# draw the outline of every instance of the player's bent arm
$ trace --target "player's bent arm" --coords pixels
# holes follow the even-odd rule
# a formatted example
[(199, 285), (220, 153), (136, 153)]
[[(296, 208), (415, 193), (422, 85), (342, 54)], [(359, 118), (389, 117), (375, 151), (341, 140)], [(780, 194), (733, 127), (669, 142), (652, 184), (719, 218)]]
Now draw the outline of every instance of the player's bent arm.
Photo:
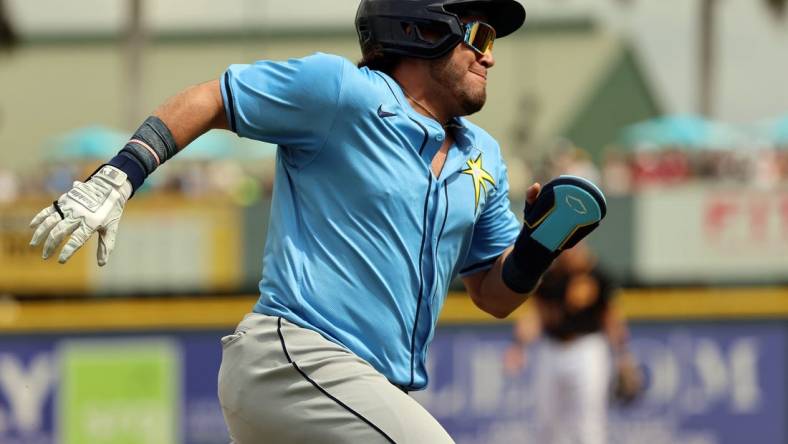
[[(464, 277), (463, 282), (474, 304), (482, 310), (498, 318), (505, 318), (515, 309), (527, 299), (530, 288), (526, 291), (516, 291), (506, 284), (503, 277), (504, 263), (517, 245), (506, 248), (490, 268)], [(542, 186), (538, 183), (533, 183), (526, 192), (526, 203), (532, 204), (540, 192)]]
[(213, 80), (187, 88), (161, 105), (154, 111), (153, 115), (161, 119), (171, 132), (179, 150), (210, 129), (230, 129), (225, 115), (219, 80)]
[(35, 246), (45, 240), (41, 257), (47, 259), (65, 238), (69, 237), (58, 258), (59, 263), (65, 263), (94, 233), (98, 233), (97, 263), (101, 266), (105, 265), (114, 246), (119, 223), (125, 204), (134, 192), (157, 167), (176, 154), (179, 150), (211, 128), (228, 128), (219, 83), (215, 80), (188, 88), (164, 103), (137, 130), (129, 141), (116, 156), (103, 165), (84, 182), (76, 181), (70, 190), (36, 215), (29, 224), (34, 230), (30, 245)]
[(490, 269), (478, 272), (464, 277), (463, 282), (469, 295), (476, 306), (485, 312), (499, 319), (505, 318), (529, 298), (529, 293), (519, 293), (514, 291), (506, 285), (502, 278), (502, 269), (507, 256), (512, 252), (512, 246), (501, 254)]

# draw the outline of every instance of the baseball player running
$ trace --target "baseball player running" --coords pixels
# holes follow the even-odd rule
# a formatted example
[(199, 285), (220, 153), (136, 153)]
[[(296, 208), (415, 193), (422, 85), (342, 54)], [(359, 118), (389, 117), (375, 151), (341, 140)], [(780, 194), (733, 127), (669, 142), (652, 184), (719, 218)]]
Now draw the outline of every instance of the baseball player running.
[[(542, 334), (544, 341), (533, 361), (536, 378), (536, 442), (544, 444), (607, 444), (607, 410), (611, 400), (624, 402), (634, 400), (642, 388), (641, 376), (628, 349), (628, 331), (626, 323), (612, 306), (611, 301), (615, 288), (605, 272), (597, 265), (596, 258), (586, 243), (582, 242), (558, 258), (544, 275), (542, 281), (533, 294), (536, 309), (519, 319), (515, 327), (515, 342), (507, 352), (506, 363), (510, 370), (519, 372), (526, 362), (525, 346), (534, 341)], [(611, 381), (616, 390), (611, 394)]]
[(156, 109), (115, 157), (32, 219), (34, 246), (44, 241), (43, 258), (49, 257), (69, 234), (58, 260), (63, 263), (96, 231), (99, 237), (98, 263), (103, 266), (113, 248), (123, 207), (149, 174), (200, 135), (212, 128), (229, 129), (240, 136), (278, 144), (275, 184), (258, 302), (232, 335), (222, 338), (223, 356), (219, 376), (219, 398), (233, 442), (452, 443), (444, 428), (406, 392), (426, 387), (425, 358), (450, 280), (460, 274), (475, 305), (496, 317), (504, 317), (523, 302), (549, 264), (562, 251), (590, 232), (604, 215), (604, 198), (594, 185), (572, 176), (529, 188), (525, 224), (521, 227), (510, 208), (506, 170), (497, 141), (464, 117), (483, 108), (488, 71), (494, 66), (493, 40), (514, 33), (525, 22), (525, 9), (515, 0), (361, 0), (355, 20), (363, 57), (358, 66), (341, 57), (319, 53), (304, 58), (230, 66), (219, 79), (188, 88)]

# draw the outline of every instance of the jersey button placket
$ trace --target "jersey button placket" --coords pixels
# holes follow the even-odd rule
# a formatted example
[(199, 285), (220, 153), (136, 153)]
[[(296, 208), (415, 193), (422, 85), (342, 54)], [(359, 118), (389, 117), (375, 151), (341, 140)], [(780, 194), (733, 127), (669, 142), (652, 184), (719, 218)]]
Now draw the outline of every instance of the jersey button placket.
[[(441, 210), (445, 204), (441, 197), (442, 187), (440, 179), (435, 179), (433, 188), (431, 191), (429, 200), (428, 233), (426, 240), (424, 260), (421, 267), (428, 267), (429, 274), (425, 272), (423, 309), (425, 310), (425, 318), (428, 328), (420, 338), (419, 348), (419, 354), (422, 359), (426, 356), (426, 349), (427, 343), (426, 339), (432, 331), (433, 323), (437, 314), (434, 311), (434, 301), (433, 297), (440, 279), (438, 276), (438, 254), (437, 250), (439, 238), (439, 231), (442, 214)], [(436, 140), (443, 137), (441, 134), (434, 136)]]
[(431, 296), (435, 285), (434, 248), (434, 244), (436, 205), (437, 196), (435, 190), (440, 188), (439, 183), (437, 179), (433, 179), (433, 188), (429, 194), (428, 213), (426, 220), (427, 225), (425, 228), (425, 239), (422, 264), (423, 284), (421, 306), (423, 319), (419, 322), (421, 327), (417, 332), (415, 354), (414, 358), (423, 361), (426, 351), (426, 340), (431, 330), (433, 314), (433, 306)]

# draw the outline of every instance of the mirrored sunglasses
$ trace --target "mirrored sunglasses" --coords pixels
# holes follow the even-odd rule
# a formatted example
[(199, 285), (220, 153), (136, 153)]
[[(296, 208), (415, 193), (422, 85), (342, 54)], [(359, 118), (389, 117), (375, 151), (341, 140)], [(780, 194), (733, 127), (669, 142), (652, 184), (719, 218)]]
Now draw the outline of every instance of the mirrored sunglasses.
[(465, 31), (464, 39), (464, 43), (472, 49), (480, 54), (485, 54), (492, 51), (493, 43), (496, 37), (496, 33), (493, 27), (485, 22), (477, 21), (467, 23), (464, 27)]

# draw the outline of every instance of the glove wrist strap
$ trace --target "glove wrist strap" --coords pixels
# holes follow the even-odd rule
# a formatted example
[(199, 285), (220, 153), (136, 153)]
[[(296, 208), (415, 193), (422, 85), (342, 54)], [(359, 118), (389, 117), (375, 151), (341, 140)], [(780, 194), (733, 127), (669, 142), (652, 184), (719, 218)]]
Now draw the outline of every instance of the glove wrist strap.
[(528, 293), (534, 290), (540, 278), (560, 252), (552, 252), (531, 237), (528, 229), (524, 227), (519, 236), (512, 251), (504, 262), (502, 270), (502, 277), (504, 284), (516, 293)]
[(127, 180), (127, 174), (120, 169), (111, 165), (104, 165), (97, 170), (91, 177), (97, 177), (102, 179), (116, 188), (120, 188)]

